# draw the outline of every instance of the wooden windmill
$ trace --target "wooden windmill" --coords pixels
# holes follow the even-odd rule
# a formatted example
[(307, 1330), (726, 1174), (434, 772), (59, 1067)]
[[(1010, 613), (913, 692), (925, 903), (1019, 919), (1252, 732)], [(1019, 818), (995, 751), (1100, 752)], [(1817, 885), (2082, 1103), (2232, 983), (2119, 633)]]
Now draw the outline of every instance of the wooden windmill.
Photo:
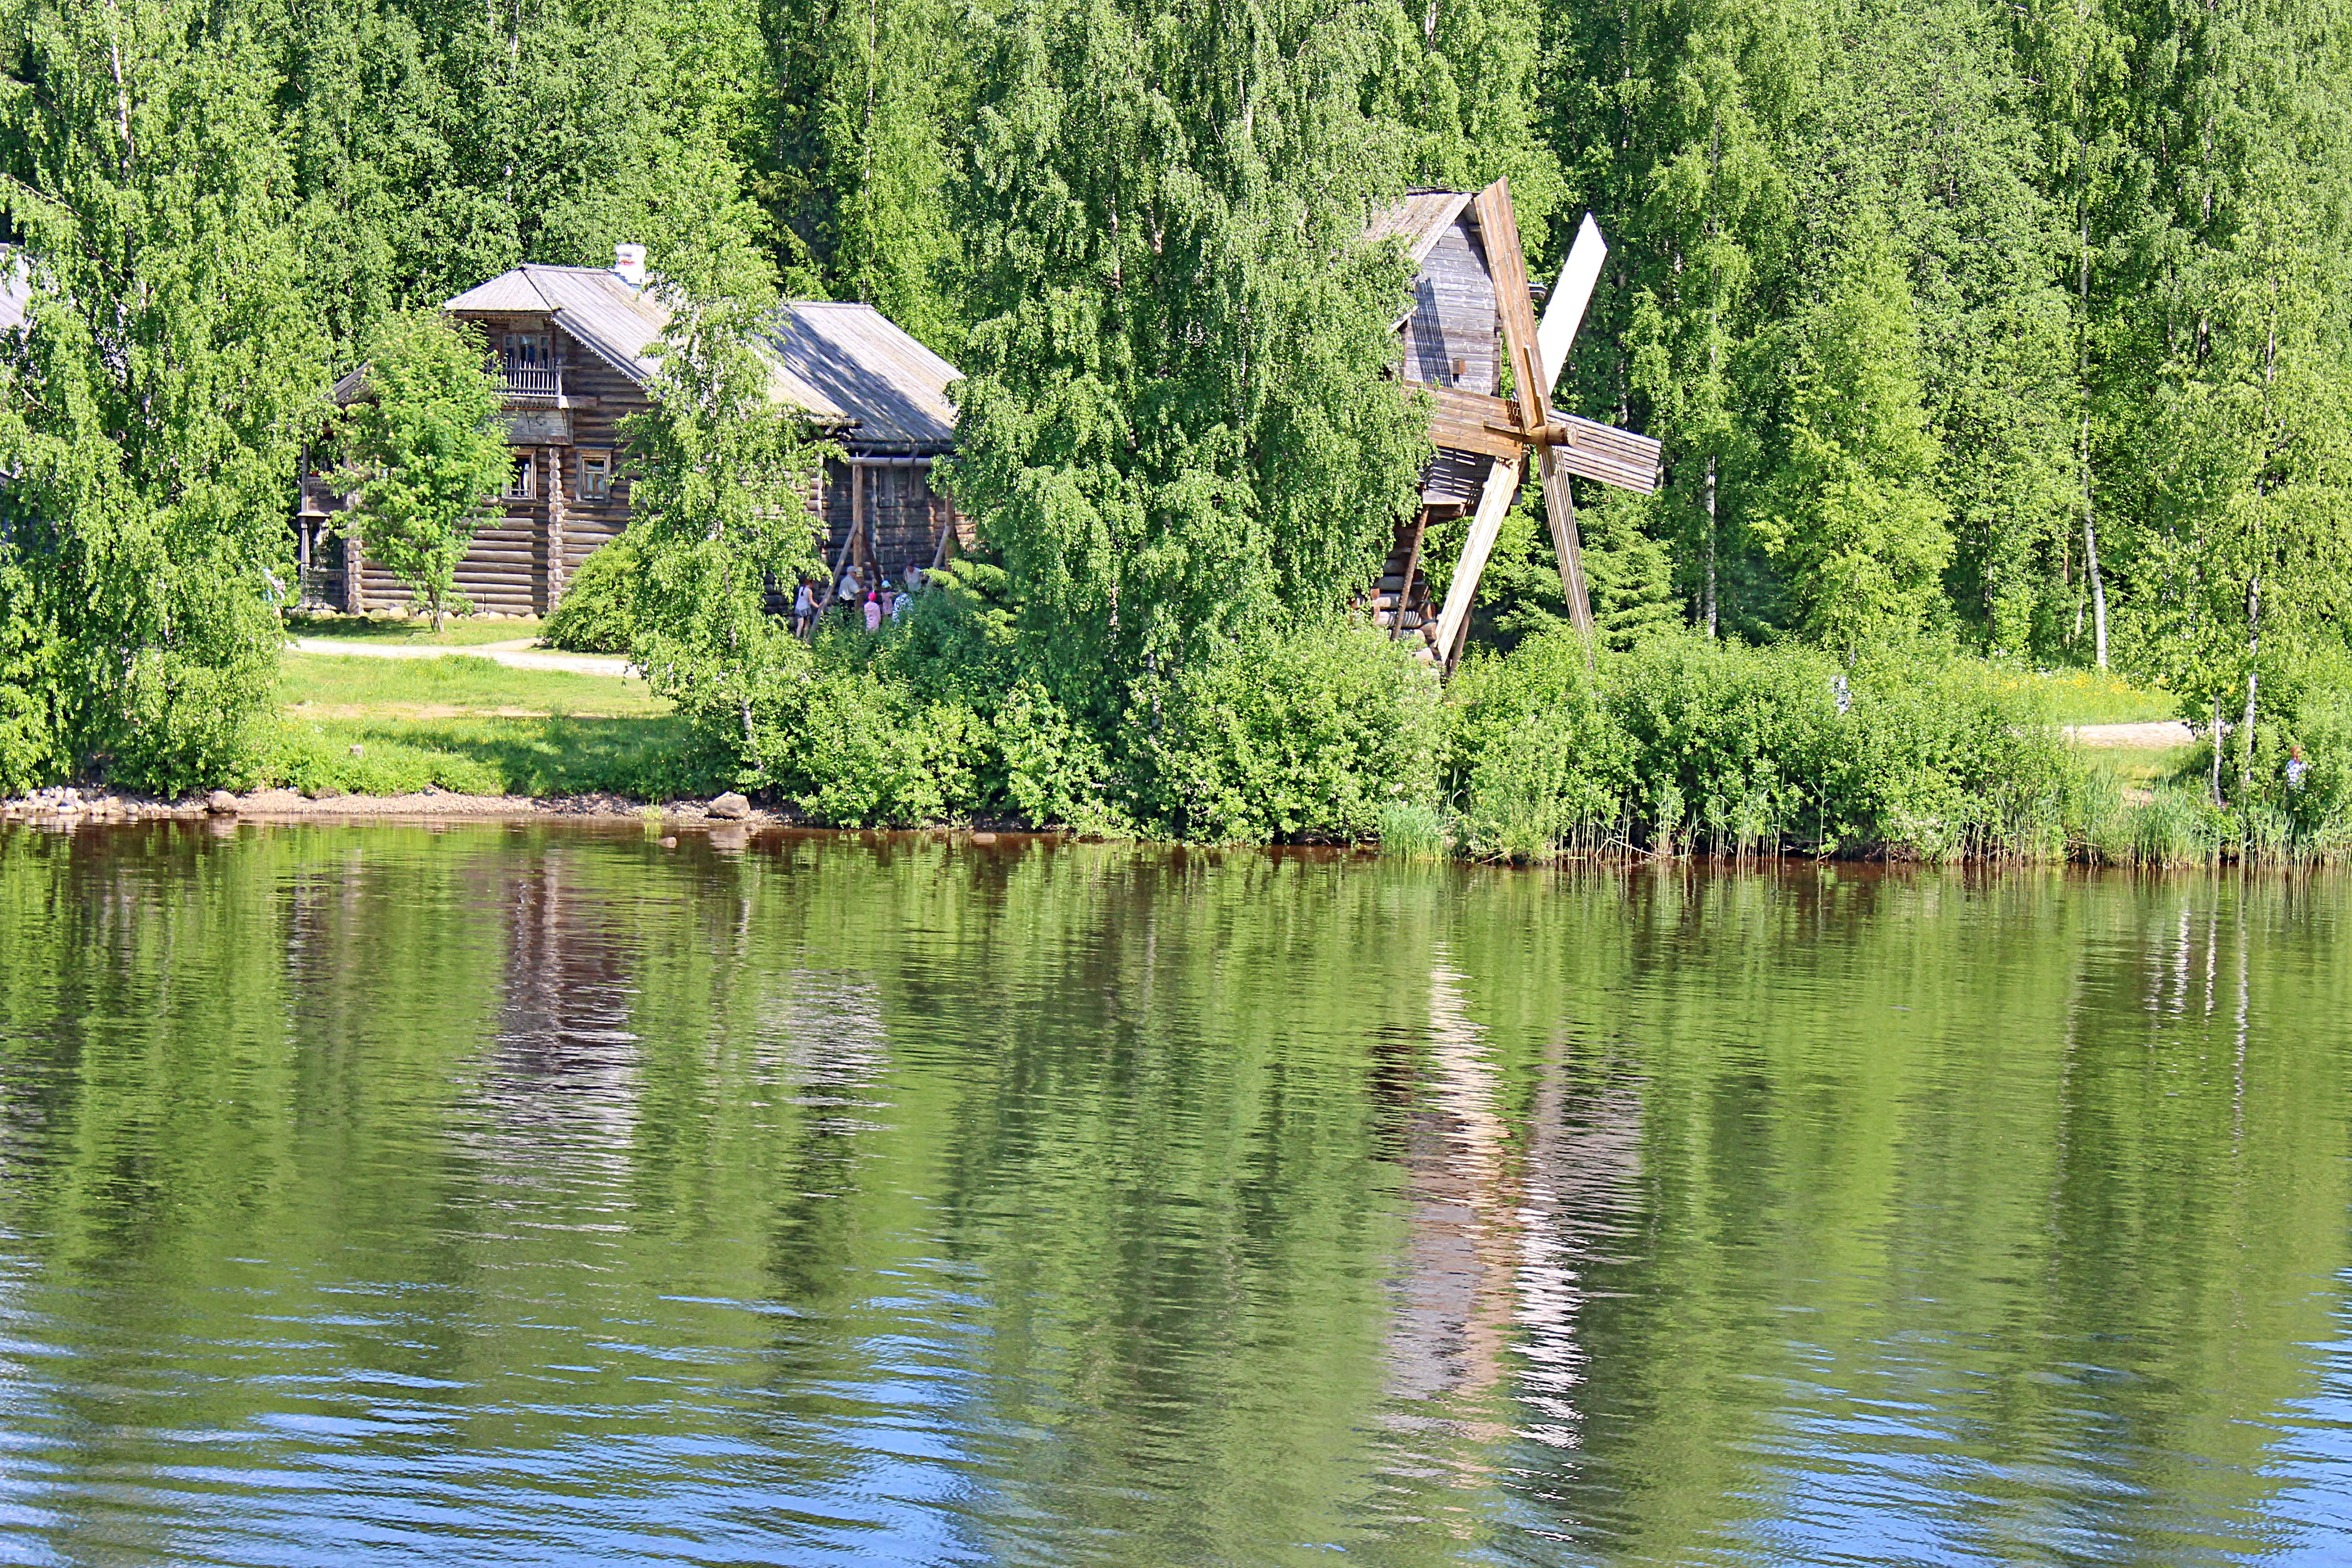
[[(1400, 379), (1434, 403), (1429, 432), (1437, 454), (1423, 476), (1420, 507), (1400, 529), (1372, 601), (1375, 620), (1399, 637), (1418, 634), (1432, 657), (1450, 666), (1458, 656), (1479, 580), (1532, 453), (1539, 465), (1547, 515), (1570, 616), (1590, 647), (1592, 627), (1569, 480), (1571, 475), (1647, 494), (1660, 479), (1660, 442), (1549, 408), (1549, 399), (1597, 279), (1608, 247), (1588, 214), (1538, 325), (1507, 181), (1475, 193), (1415, 191), (1369, 226), (1368, 239), (1400, 239), (1416, 265), (1413, 308), (1397, 323), (1402, 349)], [(1468, 513), (1473, 519), (1442, 610), (1432, 614), (1423, 569), (1423, 544), (1430, 523)], [(1514, 395), (1500, 395), (1505, 365)]]

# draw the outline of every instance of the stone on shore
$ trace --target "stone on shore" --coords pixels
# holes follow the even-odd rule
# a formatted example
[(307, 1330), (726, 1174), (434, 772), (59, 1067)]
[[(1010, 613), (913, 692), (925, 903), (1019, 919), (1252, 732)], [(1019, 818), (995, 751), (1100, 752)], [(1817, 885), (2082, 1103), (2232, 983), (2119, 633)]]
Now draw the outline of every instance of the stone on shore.
[(206, 797), (205, 805), (208, 812), (215, 816), (236, 816), (238, 810), (238, 801), (234, 795), (224, 789), (215, 789)]
[(724, 820), (742, 820), (750, 816), (751, 806), (747, 797), (739, 793), (728, 792), (711, 800), (706, 809), (709, 816)]

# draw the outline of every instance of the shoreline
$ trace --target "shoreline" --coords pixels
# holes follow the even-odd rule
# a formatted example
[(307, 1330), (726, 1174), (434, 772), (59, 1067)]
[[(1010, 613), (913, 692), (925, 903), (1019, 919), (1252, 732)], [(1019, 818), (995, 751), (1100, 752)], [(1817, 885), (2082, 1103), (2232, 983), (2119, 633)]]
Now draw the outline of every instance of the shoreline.
[(605, 794), (552, 796), (474, 795), (434, 789), (394, 795), (341, 794), (310, 795), (288, 788), (267, 788), (238, 794), (218, 790), (205, 797), (169, 801), (94, 788), (58, 787), (0, 802), (0, 821), (51, 826), (173, 820), (264, 821), (310, 820), (466, 819), (475, 821), (564, 819), (726, 821), (764, 826), (793, 826), (787, 818), (750, 806), (740, 816), (713, 815), (710, 801), (690, 799), (656, 804)]

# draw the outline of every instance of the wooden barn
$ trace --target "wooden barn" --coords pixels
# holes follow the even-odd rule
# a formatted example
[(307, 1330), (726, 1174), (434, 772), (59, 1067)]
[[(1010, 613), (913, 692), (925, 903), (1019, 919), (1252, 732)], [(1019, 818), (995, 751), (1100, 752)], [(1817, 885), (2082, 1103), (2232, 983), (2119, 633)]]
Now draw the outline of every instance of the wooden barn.
[[(523, 265), (454, 298), (443, 309), (483, 329), (505, 381), (505, 415), (513, 461), (493, 520), (478, 530), (457, 583), (478, 611), (535, 616), (551, 610), (585, 559), (625, 528), (631, 514), (621, 421), (647, 407), (656, 363), (647, 352), (667, 325), (669, 311), (656, 289), (646, 286), (642, 247), (619, 247), (613, 269)], [(868, 305), (798, 301), (781, 307), (773, 337), (775, 396), (799, 409), (843, 454), (814, 477), (808, 504), (821, 522), (825, 560), (897, 577), (909, 561), (929, 565), (952, 547), (962, 521), (931, 483), (931, 466), (954, 449), (954, 412), (945, 392), (960, 373)], [(358, 612), (406, 606), (411, 591), (332, 526), (342, 505), (331, 473), (312, 472), (304, 479), (296, 524), (306, 604)], [(335, 386), (341, 405), (369, 395), (363, 366)]]
[[(1518, 492), (1531, 456), (1541, 463), (1545, 502), (1571, 616), (1591, 635), (1568, 476), (1648, 493), (1660, 480), (1660, 443), (1651, 438), (1550, 410), (1549, 403), (1607, 247), (1589, 216), (1558, 283), (1549, 292), (1539, 326), (1507, 184), (1499, 181), (1478, 193), (1419, 189), (1372, 219), (1366, 240), (1399, 243), (1416, 268), (1411, 307), (1398, 321), (1397, 378), (1408, 389), (1430, 397), (1433, 458), (1423, 473), (1419, 509), (1398, 528), (1381, 576), (1367, 601), (1376, 622), (1400, 638), (1415, 638), (1430, 658), (1451, 664), (1461, 647), (1475, 588), (1504, 515)], [(1443, 610), (1431, 603), (1422, 549), (1431, 524), (1466, 516), (1474, 519)]]

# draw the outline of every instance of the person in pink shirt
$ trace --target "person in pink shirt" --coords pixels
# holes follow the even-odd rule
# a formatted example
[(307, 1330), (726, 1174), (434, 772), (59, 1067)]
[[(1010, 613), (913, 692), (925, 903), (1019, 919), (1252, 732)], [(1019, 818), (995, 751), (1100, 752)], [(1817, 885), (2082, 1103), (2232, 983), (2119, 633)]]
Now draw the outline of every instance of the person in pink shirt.
[(866, 630), (870, 633), (877, 631), (880, 624), (882, 614), (877, 593), (869, 590), (866, 596), (864, 605), (864, 618)]

